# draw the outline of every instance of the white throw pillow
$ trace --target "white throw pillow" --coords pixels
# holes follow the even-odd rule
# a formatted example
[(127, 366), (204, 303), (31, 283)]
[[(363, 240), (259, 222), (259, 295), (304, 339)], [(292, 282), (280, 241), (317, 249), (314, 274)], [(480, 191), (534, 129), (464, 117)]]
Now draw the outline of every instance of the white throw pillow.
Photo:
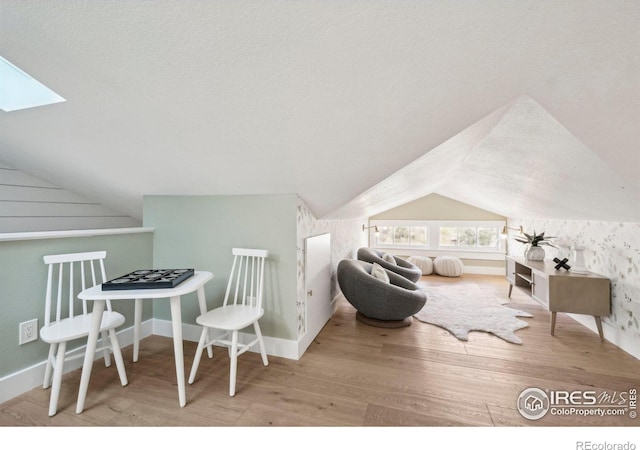
[(387, 283), (391, 283), (388, 275), (386, 271), (383, 267), (376, 263), (374, 263), (373, 266), (372, 270), (371, 275), (378, 279)]
[(390, 253), (385, 253), (384, 255), (383, 253), (382, 259), (391, 264), (397, 265), (397, 263), (393, 255), (389, 254)]

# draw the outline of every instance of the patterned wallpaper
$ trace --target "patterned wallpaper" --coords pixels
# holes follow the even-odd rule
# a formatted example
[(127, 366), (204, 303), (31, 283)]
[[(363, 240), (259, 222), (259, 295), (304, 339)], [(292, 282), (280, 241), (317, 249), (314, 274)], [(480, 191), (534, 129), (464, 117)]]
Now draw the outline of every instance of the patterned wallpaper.
[(367, 246), (366, 235), (362, 230), (362, 224), (367, 223), (367, 219), (329, 220), (318, 220), (303, 200), (298, 197), (297, 216), (297, 332), (299, 337), (303, 335), (306, 329), (305, 306), (306, 299), (305, 284), (305, 260), (304, 256), (305, 238), (325, 233), (331, 233), (331, 264), (332, 268), (331, 289), (332, 299), (340, 292), (336, 276), (337, 263), (342, 259), (355, 258), (358, 247)]
[[(640, 223), (525, 219), (515, 219), (511, 218), (508, 226), (515, 227), (522, 225), (527, 234), (545, 232), (545, 235), (558, 237), (555, 242), (562, 245), (557, 249), (545, 245), (546, 257), (551, 259), (555, 257), (568, 258), (571, 266), (573, 259), (572, 245), (582, 245), (586, 248), (584, 252), (585, 264), (589, 271), (608, 277), (611, 281), (612, 289), (612, 306), (611, 315), (602, 321), (635, 339), (640, 338)], [(522, 257), (525, 246), (510, 238), (508, 254)]]
[[(547, 258), (569, 258), (569, 265), (573, 260), (572, 245), (583, 245), (586, 266), (591, 271), (610, 278), (612, 287), (612, 311), (610, 317), (603, 317), (603, 322), (627, 335), (633, 340), (640, 340), (640, 223), (589, 221), (579, 221), (544, 219), (524, 219), (510, 218), (509, 226), (514, 227), (523, 226), (526, 232), (543, 232), (547, 235), (556, 237), (556, 242), (564, 244), (557, 249), (545, 247)], [(362, 232), (362, 224), (367, 223), (367, 218), (347, 220), (318, 220), (300, 197), (297, 209), (297, 284), (298, 336), (304, 335), (305, 325), (304, 241), (306, 237), (331, 232), (332, 297), (339, 293), (335, 270), (339, 261), (346, 258), (353, 258), (358, 248), (367, 245), (366, 234)], [(524, 252), (524, 246), (511, 238), (509, 241), (508, 254), (520, 257)]]

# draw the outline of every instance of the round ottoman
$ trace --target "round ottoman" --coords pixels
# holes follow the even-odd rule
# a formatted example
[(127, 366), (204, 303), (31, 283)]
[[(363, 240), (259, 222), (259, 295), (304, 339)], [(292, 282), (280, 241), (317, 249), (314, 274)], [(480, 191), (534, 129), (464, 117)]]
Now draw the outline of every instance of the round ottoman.
[(461, 259), (456, 257), (450, 256), (438, 256), (433, 263), (434, 269), (437, 274), (442, 276), (449, 277), (457, 277), (461, 276), (464, 272), (464, 265)]
[(430, 257), (413, 256), (408, 257), (408, 261), (418, 267), (421, 271), (423, 275), (428, 275), (432, 274), (433, 270), (433, 261)]

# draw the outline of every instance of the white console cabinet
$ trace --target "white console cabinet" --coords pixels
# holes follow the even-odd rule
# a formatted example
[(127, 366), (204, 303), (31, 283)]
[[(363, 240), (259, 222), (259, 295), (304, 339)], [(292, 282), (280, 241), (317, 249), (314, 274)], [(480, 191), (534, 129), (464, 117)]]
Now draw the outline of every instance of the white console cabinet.
[(554, 334), (556, 313), (560, 312), (591, 315), (595, 318), (596, 324), (601, 340), (604, 340), (601, 321), (601, 317), (610, 315), (610, 282), (608, 278), (589, 272), (584, 274), (563, 270), (556, 270), (554, 262), (546, 260), (542, 261), (532, 261), (507, 255), (506, 260), (506, 279), (510, 283), (509, 292), (510, 297), (514, 286), (522, 289), (551, 313), (550, 333)]

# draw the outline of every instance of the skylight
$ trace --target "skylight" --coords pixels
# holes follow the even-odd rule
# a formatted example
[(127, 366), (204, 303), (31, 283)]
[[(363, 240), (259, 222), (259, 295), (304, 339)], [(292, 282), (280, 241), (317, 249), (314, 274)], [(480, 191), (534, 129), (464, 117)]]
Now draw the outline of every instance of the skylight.
[(45, 105), (67, 101), (66, 100), (0, 56), (0, 109), (7, 112)]

